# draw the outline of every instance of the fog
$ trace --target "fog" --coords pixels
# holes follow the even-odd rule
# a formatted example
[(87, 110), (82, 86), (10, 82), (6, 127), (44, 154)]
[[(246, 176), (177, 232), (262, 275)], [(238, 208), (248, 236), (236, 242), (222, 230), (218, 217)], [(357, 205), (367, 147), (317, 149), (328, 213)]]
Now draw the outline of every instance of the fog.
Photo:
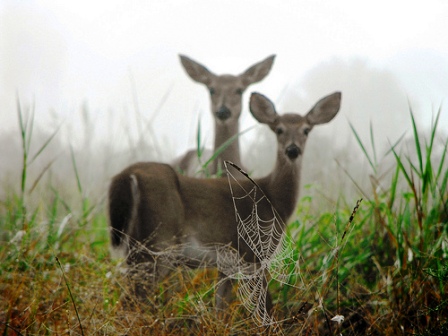
[[(448, 124), (448, 45), (446, 41), (448, 6), (444, 1), (431, 0), (424, 3), (378, 1), (373, 5), (350, 1), (283, 1), (281, 5), (273, 1), (136, 1), (80, 2), (63, 4), (57, 1), (34, 1), (20, 2), (5, 0), (0, 3), (0, 175), (2, 189), (18, 188), (21, 164), (21, 145), (17, 119), (17, 99), (26, 115), (34, 111), (35, 119), (31, 150), (34, 154), (50, 135), (58, 129), (56, 137), (30, 168), (30, 180), (36, 179), (49, 163), (53, 162), (45, 175), (54, 185), (73, 180), (73, 164), (69, 156), (72, 147), (86, 188), (83, 192), (103, 195), (108, 179), (125, 165), (136, 160), (168, 161), (195, 145), (197, 126), (200, 119), (205, 145), (212, 146), (213, 134), (207, 90), (190, 79), (183, 70), (177, 57), (181, 52), (200, 62), (216, 73), (238, 74), (254, 63), (271, 54), (278, 55), (267, 79), (254, 85), (245, 93), (241, 129), (257, 125), (247, 108), (250, 91), (259, 91), (271, 98), (280, 112), (306, 113), (319, 98), (334, 91), (343, 91), (342, 111), (331, 124), (313, 129), (306, 153), (303, 182), (329, 187), (335, 194), (358, 193), (346, 176), (346, 170), (355, 177), (368, 182), (369, 169), (349, 127), (350, 122), (367, 144), (370, 140), (370, 124), (373, 129), (380, 161), (389, 147), (403, 135), (411, 135), (410, 108), (415, 115), (421, 131), (428, 130), (437, 111), (441, 109), (441, 138)], [(272, 168), (275, 141), (263, 126), (257, 126), (241, 137), (243, 160), (254, 175), (263, 175)], [(391, 165), (385, 157), (382, 169), (387, 170)]]

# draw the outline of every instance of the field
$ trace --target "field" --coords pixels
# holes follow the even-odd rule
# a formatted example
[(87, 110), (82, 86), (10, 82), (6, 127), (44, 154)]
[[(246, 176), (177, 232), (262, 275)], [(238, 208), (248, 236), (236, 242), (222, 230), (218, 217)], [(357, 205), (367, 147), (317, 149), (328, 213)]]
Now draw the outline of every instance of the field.
[[(20, 179), (1, 182), (4, 190), (0, 200), (0, 330), (2, 335), (172, 335), (251, 335), (255, 334), (318, 335), (443, 335), (448, 333), (448, 181), (447, 136), (436, 117), (430, 132), (420, 132), (411, 111), (409, 121), (413, 131), (411, 137), (392, 144), (387, 154), (393, 163), (386, 175), (380, 173), (372, 131), (369, 143), (364, 143), (353, 127), (353, 141), (360, 149), (368, 163), (371, 175), (365, 174), (360, 181), (353, 177), (352, 182), (362, 190), (362, 199), (350, 196), (340, 196), (330, 210), (321, 210), (318, 206), (326, 195), (312, 192), (314, 185), (307, 185), (294, 217), (289, 224), (287, 233), (292, 242), (293, 260), (300, 265), (300, 274), (291, 273), (286, 285), (271, 280), (270, 288), (275, 304), (274, 318), (279, 322), (271, 326), (259, 326), (237, 298), (230, 308), (227, 320), (216, 316), (214, 309), (214, 290), (216, 270), (203, 269), (195, 271), (178, 267), (158, 287), (157, 292), (144, 303), (124, 304), (122, 298), (128, 293), (127, 280), (120, 267), (120, 260), (112, 259), (109, 252), (109, 234), (106, 213), (105, 189), (95, 194), (86, 192), (88, 185), (84, 178), (89, 161), (81, 161), (76, 148), (69, 148), (64, 168), (72, 173), (62, 177), (52, 173), (52, 159), (45, 156), (52, 148), (57, 129), (36, 145), (33, 136), (33, 115), (19, 106), (17, 114), (21, 131), (11, 140), (21, 144)], [(98, 169), (113, 169), (106, 160)]]

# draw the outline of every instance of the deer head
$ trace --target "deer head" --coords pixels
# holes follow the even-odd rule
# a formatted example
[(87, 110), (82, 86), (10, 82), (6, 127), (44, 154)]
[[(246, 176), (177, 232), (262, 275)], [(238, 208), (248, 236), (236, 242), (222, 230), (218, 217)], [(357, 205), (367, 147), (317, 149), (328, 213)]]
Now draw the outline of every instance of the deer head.
[[(241, 74), (236, 76), (232, 75), (217, 75), (213, 73), (204, 66), (193, 60), (183, 55), (180, 55), (181, 63), (188, 74), (193, 80), (206, 86), (210, 94), (211, 110), (214, 120), (215, 136), (214, 147), (214, 151), (206, 151), (206, 155), (202, 158), (202, 162), (207, 161), (213, 154), (218, 149), (228, 140), (239, 133), (239, 119), (242, 109), (242, 100), (243, 94), (247, 87), (252, 84), (260, 81), (266, 77), (272, 66), (275, 56), (271, 56), (249, 68)], [(222, 162), (228, 160), (242, 166), (240, 155), (239, 139), (236, 139), (216, 158), (209, 169), (209, 174), (216, 174)], [(191, 176), (199, 170), (200, 166), (198, 160), (196, 151), (190, 151), (173, 162), (173, 166), (177, 168)]]
[(204, 66), (197, 62), (183, 55), (180, 55), (181, 63), (188, 74), (193, 80), (206, 86), (209, 92), (211, 100), (211, 110), (216, 123), (237, 123), (242, 109), (242, 95), (249, 85), (260, 81), (266, 77), (272, 66), (275, 56), (271, 56), (260, 62), (252, 66), (241, 74), (236, 76), (232, 75), (217, 75), (213, 73)]

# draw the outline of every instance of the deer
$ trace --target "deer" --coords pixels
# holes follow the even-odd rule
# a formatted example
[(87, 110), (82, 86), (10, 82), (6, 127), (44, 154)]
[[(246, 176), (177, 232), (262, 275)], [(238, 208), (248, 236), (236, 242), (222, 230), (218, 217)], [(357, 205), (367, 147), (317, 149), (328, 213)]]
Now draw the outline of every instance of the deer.
[[(211, 105), (211, 112), (213, 116), (215, 136), (213, 150), (204, 150), (201, 155), (201, 159), (199, 159), (197, 150), (190, 150), (185, 154), (175, 159), (171, 165), (188, 176), (208, 176), (216, 174), (222, 170), (222, 163), (226, 160), (230, 161), (242, 167), (240, 155), (240, 147), (237, 135), (239, 134), (239, 120), (242, 110), (242, 102), (243, 94), (247, 87), (264, 79), (269, 73), (272, 67), (276, 55), (272, 55), (261, 61), (253, 65), (241, 74), (236, 76), (227, 74), (223, 75), (217, 75), (213, 73), (204, 66), (184, 55), (179, 55), (183, 67), (191, 79), (206, 86), (209, 92)], [(231, 137), (236, 137), (212, 162), (206, 171), (201, 175), (196, 175), (201, 169), (202, 164), (208, 161), (218, 149), (226, 143)]]
[[(127, 265), (153, 265), (153, 267), (143, 266), (150, 274), (153, 285), (157, 283), (170, 272), (171, 266), (156, 258), (165, 251), (175, 251), (174, 256), (179, 263), (195, 268), (204, 267), (217, 267), (218, 259), (218, 249), (223, 246), (228, 246), (237, 252), (240, 258), (255, 265), (260, 262), (250, 247), (239, 240), (235, 215), (235, 208), (230, 189), (235, 189), (236, 197), (243, 196), (252, 186), (252, 181), (245, 179), (232, 181), (224, 176), (212, 179), (195, 178), (183, 175), (167, 164), (152, 162), (138, 162), (125, 169), (112, 179), (108, 194), (111, 243), (111, 248), (125, 252)], [(252, 93), (250, 99), (250, 112), (258, 122), (269, 127), (275, 133), (277, 141), (276, 163), (271, 173), (264, 177), (253, 179), (269, 201), (258, 205), (258, 215), (262, 220), (260, 225), (273, 216), (271, 204), (280, 218), (280, 230), (284, 229), (298, 202), (302, 161), (306, 143), (310, 132), (314, 126), (330, 122), (338, 113), (341, 103), (341, 92), (336, 92), (320, 99), (304, 116), (294, 113), (278, 114), (273, 103), (265, 96), (259, 93)], [(218, 269), (219, 280), (215, 292), (215, 308), (219, 311), (225, 311), (232, 299), (233, 281)], [(238, 202), (238, 212), (242, 218), (249, 216), (252, 210), (253, 200), (242, 197)], [(272, 310), (272, 299), (267, 294), (266, 307)], [(135, 283), (136, 288), (143, 288), (143, 284)]]

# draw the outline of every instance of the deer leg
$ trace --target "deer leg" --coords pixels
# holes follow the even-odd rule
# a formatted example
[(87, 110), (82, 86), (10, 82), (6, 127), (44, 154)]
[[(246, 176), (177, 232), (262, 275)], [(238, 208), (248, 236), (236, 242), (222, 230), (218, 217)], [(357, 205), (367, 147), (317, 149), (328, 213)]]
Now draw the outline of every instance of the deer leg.
[(130, 292), (126, 299), (131, 301), (146, 302), (150, 299), (155, 298), (158, 283), (168, 276), (173, 268), (173, 262), (163, 256), (155, 257), (149, 252), (142, 250), (130, 254), (127, 259), (128, 269), (127, 275), (130, 285)]
[(232, 300), (233, 281), (224, 274), (219, 271), (219, 280), (217, 285), (216, 294), (215, 292), (216, 309), (220, 312), (226, 312), (228, 308), (229, 304)]
[(268, 285), (266, 279), (264, 279), (263, 284), (266, 291), (265, 306), (266, 310), (269, 315), (272, 315), (273, 311), (272, 312), (273, 308), (272, 298), (268, 288)]

